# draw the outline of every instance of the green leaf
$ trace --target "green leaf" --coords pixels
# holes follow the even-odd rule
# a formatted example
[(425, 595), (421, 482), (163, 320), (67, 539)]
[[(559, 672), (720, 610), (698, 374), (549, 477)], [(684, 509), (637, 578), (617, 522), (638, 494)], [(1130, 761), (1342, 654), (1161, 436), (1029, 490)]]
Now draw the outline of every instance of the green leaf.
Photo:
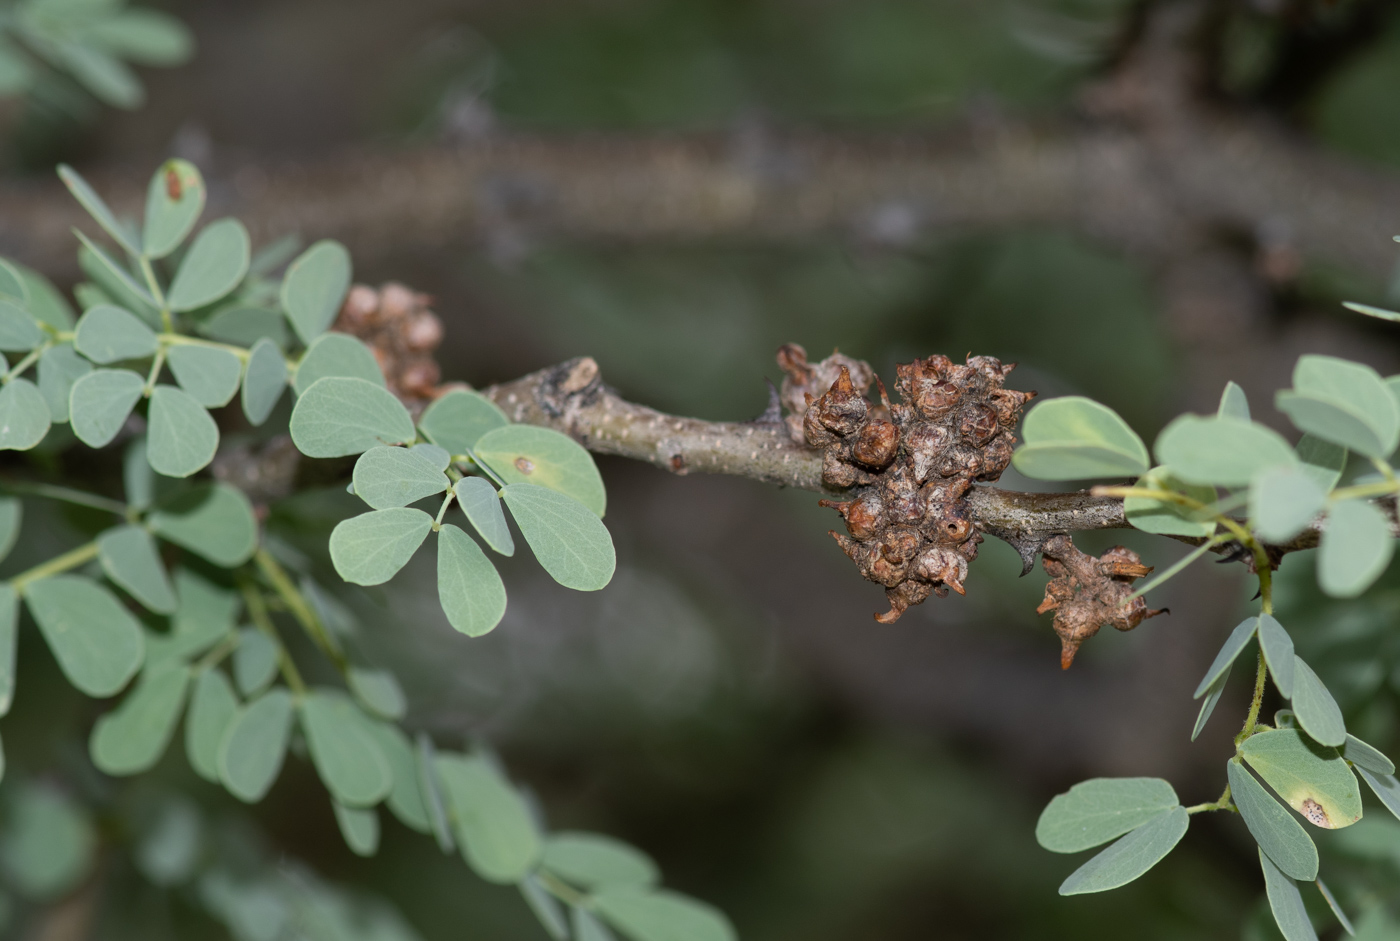
[(28, 293), (27, 309), (39, 320), (51, 326), (56, 330), (63, 331), (71, 330), (74, 322), (72, 309), (67, 300), (50, 281), (34, 270), (15, 262), (12, 267), (21, 275)]
[(415, 750), (421, 794), (432, 832), (442, 852), (449, 853), (455, 848), (456, 842), (448, 815), (447, 804), (436, 772), (437, 758), (431, 739), (424, 732), (419, 732), (415, 741)]
[(1189, 818), (1184, 808), (1179, 806), (1159, 814), (1121, 838), (1080, 867), (1063, 882), (1058, 893), (1064, 896), (1105, 891), (1119, 887), (1137, 879), (1168, 854), (1185, 834), (1189, 824)]
[(382, 718), (396, 721), (403, 719), (407, 712), (406, 696), (394, 675), (387, 671), (352, 667), (346, 675), (347, 685), (360, 703), (371, 713)]
[(228, 680), (220, 670), (211, 668), (201, 672), (195, 682), (185, 728), (185, 747), (190, 764), (199, 776), (212, 783), (219, 783), (218, 755), (224, 735), (238, 708), (238, 701)]
[(1389, 775), (1395, 773), (1395, 765), (1389, 758), (1377, 749), (1349, 733), (1341, 749), (1341, 756), (1348, 761), (1378, 774)]
[(737, 941), (737, 934), (726, 916), (713, 907), (675, 892), (656, 891), (630, 886), (615, 886), (593, 895), (594, 908), (601, 916), (635, 941)]
[(229, 350), (212, 347), (181, 344), (170, 347), (166, 360), (177, 382), (190, 396), (202, 406), (213, 408), (225, 406), (238, 391), (243, 368), (238, 356)]
[(1400, 321), (1400, 313), (1368, 305), (1352, 302), (1343, 302), (1342, 306), (1356, 312), (1383, 320)]
[(1149, 469), (1147, 450), (1140, 438), (1112, 409), (1085, 397), (1069, 396), (1040, 402), (1029, 411), (1022, 427), (1026, 445), (1016, 451), (1013, 459), (1017, 469), (1028, 476), (1040, 479), (1067, 480), (1100, 477), (1138, 476)]
[(28, 450), (44, 439), (51, 425), (48, 407), (42, 394), (30, 380), (18, 378), (12, 380), (0, 390), (0, 450)]
[(210, 304), (229, 294), (242, 280), (248, 269), (250, 258), (250, 242), (248, 234), (242, 223), (235, 219), (227, 218), (212, 222), (200, 232), (182, 258), (167, 295), (167, 303), (170, 310), (178, 312), (192, 310)]
[(169, 477), (184, 478), (204, 468), (212, 461), (219, 442), (218, 426), (208, 412), (196, 399), (177, 387), (161, 384), (153, 389), (148, 410), (147, 457), (154, 471)]
[(119, 222), (105, 202), (87, 182), (74, 170), (66, 164), (60, 164), (57, 169), (59, 177), (72, 194), (95, 221), (124, 249), (132, 255), (141, 255), (141, 249), (126, 226)]
[(1312, 669), (1300, 658), (1295, 658), (1295, 678), (1292, 704), (1297, 720), (1305, 732), (1318, 743), (1328, 746), (1339, 747), (1345, 743), (1347, 733), (1341, 712), (1333, 697)]
[(108, 364), (124, 360), (143, 358), (154, 354), (158, 346), (156, 334), (144, 323), (129, 311), (115, 305), (100, 305), (86, 311), (78, 322), (73, 342), (76, 349), (91, 361), (101, 364)]
[(159, 327), (161, 323), (160, 310), (147, 288), (136, 280), (126, 268), (80, 232), (74, 232), (82, 244), (78, 258), (80, 267), (105, 295), (118, 305), (137, 314), (150, 326)]
[(1311, 435), (1304, 434), (1296, 445), (1295, 450), (1301, 462), (1301, 468), (1323, 492), (1330, 492), (1337, 484), (1345, 467), (1347, 454), (1346, 449)]
[(8, 826), (0, 842), (0, 858), (11, 885), (23, 895), (42, 901), (56, 899), (69, 893), (85, 879), (95, 863), (98, 846), (96, 829), (86, 810), (65, 794), (50, 786), (36, 783), (22, 783), (9, 792), (7, 803)]
[(328, 376), (360, 378), (385, 387), (385, 379), (372, 350), (357, 338), (344, 333), (332, 332), (323, 334), (313, 341), (297, 368), (293, 383), (296, 394), (300, 395), (318, 379)]
[(0, 560), (6, 558), (16, 543), (20, 534), (23, 516), (23, 504), (18, 498), (0, 497)]
[(393, 784), (385, 801), (391, 812), (405, 825), (421, 833), (431, 833), (432, 827), (422, 794), (418, 770), (418, 762), (412, 745), (405, 734), (396, 726), (386, 722), (371, 722), (370, 726), (378, 744), (390, 767)]
[(281, 305), (297, 334), (307, 346), (331, 325), (339, 311), (350, 285), (352, 272), (350, 254), (341, 244), (332, 240), (322, 240), (312, 245), (288, 266), (281, 288)]
[(1258, 626), (1258, 618), (1250, 617), (1241, 622), (1228, 637), (1193, 694), (1193, 698), (1199, 698), (1215, 685), (1218, 679), (1227, 673), (1235, 660), (1253, 638)]
[(177, 609), (176, 597), (152, 537), (144, 528), (134, 525), (124, 525), (106, 531), (98, 537), (99, 557), (103, 570), (110, 580), (128, 592), (148, 609), (156, 613), (171, 614)]
[(285, 360), (280, 350), (271, 340), (265, 338), (257, 341), (250, 352), (243, 381), (241, 403), (244, 413), (253, 425), (261, 425), (268, 417), (282, 394), (287, 382), (287, 373)]
[(1055, 796), (1042, 813), (1036, 826), (1036, 840), (1047, 850), (1064, 853), (1078, 852), (1104, 843), (1132, 830), (1179, 805), (1177, 796), (1169, 783), (1159, 778), (1096, 778), (1076, 784), (1068, 792)]
[(37, 364), (37, 385), (48, 406), (51, 422), (67, 422), (69, 418), (69, 403), (72, 386), (77, 380), (89, 374), (93, 368), (89, 361), (78, 355), (71, 344), (65, 343), (49, 347), (44, 351)]
[(451, 484), (445, 474), (426, 458), (406, 448), (398, 447), (373, 447), (363, 453), (356, 463), (353, 473), (354, 492), (369, 505), (376, 509), (403, 507), (429, 496), (445, 492)]
[(1260, 614), (1259, 619), (1258, 637), (1262, 652), (1276, 687), (1285, 698), (1292, 698), (1294, 688), (1295, 664), (1294, 646), (1290, 636), (1278, 621), (1269, 614)]
[(1204, 728), (1215, 708), (1226, 686), (1230, 673), (1229, 665), (1205, 690), (1205, 699), (1202, 704), (1192, 731), (1190, 740), (1194, 742)]
[(280, 349), (285, 349), (289, 343), (290, 335), (284, 318), (278, 312), (261, 308), (241, 307), (231, 307), (219, 311), (196, 328), (201, 335), (215, 341), (248, 348), (254, 347), (260, 340), (267, 339)]
[(79, 690), (95, 698), (111, 696), (124, 687), (143, 662), (144, 646), (140, 625), (108, 590), (85, 576), (56, 575), (25, 585), (24, 596), (30, 611), (66, 677)]
[(552, 835), (546, 840), (541, 865), (574, 886), (589, 890), (616, 885), (649, 886), (659, 882), (659, 870), (650, 858), (632, 846), (608, 836), (592, 833), (563, 831)]
[(1290, 877), (1310, 881), (1317, 877), (1318, 859), (1316, 847), (1301, 825), (1287, 810), (1265, 791), (1262, 785), (1236, 760), (1227, 761), (1227, 774), (1233, 800), (1249, 831), (1262, 850)]
[(1362, 817), (1361, 797), (1357, 780), (1335, 749), (1316, 745), (1296, 730), (1281, 729), (1253, 734), (1241, 744), (1240, 750), (1245, 760), (1284, 801), (1312, 824), (1327, 830), (1350, 826)]
[(600, 517), (605, 514), (606, 494), (602, 479), (590, 454), (570, 437), (550, 429), (527, 425), (510, 425), (483, 433), (475, 445), (474, 454), (507, 483), (528, 483), (542, 486), (566, 495), (587, 507)]
[(192, 488), (161, 505), (149, 518), (149, 526), (156, 535), (182, 546), (218, 566), (232, 568), (248, 560), (257, 547), (258, 528), (251, 504), (241, 490), (224, 483), (213, 483)]
[(352, 807), (371, 806), (386, 797), (392, 786), (391, 768), (377, 743), (369, 721), (349, 697), (336, 690), (318, 689), (308, 693), (301, 703), (301, 721), (313, 762), (322, 781), (338, 801)]
[(459, 505), (482, 539), (495, 551), (506, 556), (514, 554), (514, 542), (506, 521), (500, 497), (494, 485), (480, 477), (464, 477), (455, 484), (454, 491)]
[(42, 343), (45, 336), (35, 317), (16, 303), (7, 299), (0, 298), (0, 349), (15, 351), (27, 351)]
[(173, 159), (165, 162), (154, 174), (148, 187), (142, 242), (143, 253), (149, 258), (158, 259), (170, 254), (188, 236), (204, 207), (206, 198), (205, 184), (197, 168), (186, 160)]
[(1302, 897), (1295, 882), (1278, 867), (1260, 848), (1259, 853), (1260, 863), (1264, 873), (1270, 909), (1285, 941), (1317, 941), (1317, 936), (1307, 914)]
[(1342, 500), (1332, 505), (1322, 535), (1317, 564), (1317, 576), (1320, 587), (1330, 596), (1344, 598), (1355, 597), (1365, 591), (1386, 569), (1393, 554), (1394, 542), (1386, 516), (1372, 504), (1364, 500)]
[(1277, 465), (1294, 466), (1298, 460), (1293, 450), (1279, 434), (1259, 424), (1230, 418), (1183, 415), (1171, 422), (1160, 434), (1155, 445), (1155, 453), (1162, 464), (1168, 465), (1176, 476), (1188, 482), (1233, 487), (1248, 485), (1257, 472)]
[(505, 588), (495, 568), (477, 544), (459, 528), (450, 524), (443, 524), (439, 532), (437, 567), (439, 601), (452, 627), (470, 637), (481, 636), (494, 628), (504, 615), (506, 604)]
[(139, 683), (118, 708), (102, 716), (94, 726), (90, 740), (90, 753), (95, 767), (109, 775), (124, 776), (150, 770), (165, 752), (179, 718), (190, 677), (188, 668), (179, 663), (164, 663), (144, 673)]
[(7, 715), (13, 702), (16, 678), (16, 654), (19, 613), (18, 609), (19, 599), (12, 586), (4, 582), (0, 587), (0, 717)]
[(463, 390), (455, 390), (438, 399), (425, 410), (419, 421), (419, 426), (429, 440), (456, 455), (464, 455), (477, 444), (482, 435), (496, 428), (510, 425), (509, 419), (492, 401), (479, 394)]
[(527, 874), (519, 884), (520, 890), (528, 905), (546, 931), (554, 941), (569, 941), (569, 928), (560, 902), (544, 888), (538, 877), (533, 874)]
[(232, 656), (232, 670), (238, 691), (246, 698), (250, 698), (268, 687), (276, 677), (278, 666), (278, 647), (269, 637), (254, 628), (245, 628), (239, 631), (239, 643)]
[(616, 559), (611, 537), (604, 525), (587, 507), (560, 493), (533, 484), (515, 483), (503, 488), (501, 495), (526, 540), (542, 566), (560, 584), (578, 590), (597, 590), (607, 585), (615, 569)]
[(134, 72), (122, 61), (93, 46), (69, 42), (60, 42), (56, 50), (67, 70), (91, 93), (111, 106), (128, 109), (139, 107), (144, 101), (144, 90)]
[(99, 369), (77, 379), (70, 390), (69, 413), (73, 432), (82, 442), (93, 448), (100, 448), (111, 442), (121, 429), (145, 389), (144, 377), (130, 370)]
[(187, 27), (174, 17), (159, 11), (146, 9), (126, 9), (116, 16), (103, 18), (87, 26), (87, 36), (111, 52), (124, 58), (144, 65), (173, 66), (185, 63), (193, 53), (194, 39)]
[(178, 603), (170, 631), (165, 635), (148, 634), (147, 663), (167, 658), (189, 660), (230, 635), (241, 604), (238, 595), (214, 585), (187, 569), (181, 568), (174, 573), (175, 590)]
[(0, 299), (6, 299), (14, 301), (22, 308), (26, 306), (29, 295), (29, 291), (22, 273), (12, 262), (0, 256)]
[(474, 756), (438, 754), (435, 761), (435, 771), (442, 788), (463, 856), (475, 873), (487, 881), (504, 884), (516, 883), (533, 868), (540, 854), (540, 838), (529, 810), (522, 798), (487, 760)]
[(429, 461), (437, 470), (445, 472), (451, 463), (451, 455), (444, 449), (436, 445), (425, 443), (420, 443), (410, 446), (409, 450)]
[[(1216, 524), (1213, 520), (1190, 520), (1191, 510), (1178, 504), (1153, 498), (1128, 496), (1124, 501), (1125, 516), (1134, 527), (1143, 531), (1156, 534), (1207, 537), (1214, 533)], [(1165, 490), (1179, 492), (1207, 506), (1217, 500), (1214, 487), (1187, 484), (1175, 478), (1166, 467), (1159, 467), (1151, 470), (1137, 481), (1134, 489)]]
[(333, 812), (342, 835), (352, 852), (361, 857), (370, 857), (376, 853), (379, 843), (380, 831), (378, 813), (373, 809), (354, 808), (348, 807), (338, 801), (332, 800)]
[(1391, 813), (1400, 819), (1400, 783), (1394, 775), (1386, 775), (1378, 774), (1358, 764), (1355, 768), (1357, 774), (1362, 778)]
[(1384, 458), (1394, 451), (1400, 440), (1400, 407), (1378, 373), (1369, 366), (1329, 356), (1306, 355), (1299, 358), (1293, 374), (1294, 390), (1277, 394), (1276, 404), (1299, 429), (1373, 458)]
[(574, 941), (616, 941), (615, 935), (591, 914), (586, 910), (580, 907), (574, 906), (571, 910), (571, 919)]
[(433, 524), (433, 518), (423, 511), (410, 508), (392, 508), (372, 511), (340, 522), (331, 533), (329, 547), (334, 568), (344, 580), (360, 585), (377, 585), (387, 581), (405, 565), (425, 539)]
[(1300, 533), (1320, 513), (1326, 508), (1327, 494), (1315, 481), (1315, 475), (1302, 465), (1291, 467), (1281, 466), (1263, 470), (1254, 481), (1249, 492), (1249, 517), (1258, 535), (1271, 543), (1285, 543)]
[(408, 444), (415, 439), (416, 433), (411, 416), (401, 402), (387, 390), (364, 379), (344, 377), (324, 377), (312, 384), (299, 397), (291, 417), (290, 432), (299, 450), (311, 457), (338, 457), (361, 453), (379, 445)]
[(1247, 422), (1251, 420), (1250, 407), (1244, 390), (1233, 381), (1229, 381), (1224, 388), (1217, 411), (1217, 416), (1236, 419)]
[(264, 797), (281, 770), (291, 729), (293, 713), (293, 699), (286, 690), (278, 687), (238, 709), (228, 723), (219, 749), (218, 760), (219, 777), (231, 794), (246, 803), (255, 803)]
[(1334, 915), (1347, 933), (1352, 936), (1356, 936), (1356, 930), (1340, 905), (1322, 880), (1318, 879), (1315, 884)]

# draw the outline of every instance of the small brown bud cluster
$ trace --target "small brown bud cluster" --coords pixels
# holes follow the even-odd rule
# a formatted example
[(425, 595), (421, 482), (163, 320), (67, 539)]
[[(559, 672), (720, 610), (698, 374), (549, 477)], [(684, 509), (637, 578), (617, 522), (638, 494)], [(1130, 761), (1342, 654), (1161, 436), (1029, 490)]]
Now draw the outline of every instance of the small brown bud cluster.
[(443, 338), (443, 327), (438, 317), (428, 308), (432, 300), (428, 295), (415, 292), (399, 283), (389, 282), (377, 290), (366, 285), (355, 284), (348, 294), (333, 328), (354, 335), (371, 347), (385, 376), (388, 388), (403, 400), (413, 403), (435, 397), (440, 375), (439, 367), (432, 354)]
[(863, 396), (867, 393), (874, 379), (874, 373), (868, 364), (835, 351), (826, 359), (813, 364), (808, 362), (806, 350), (800, 344), (790, 343), (778, 348), (777, 363), (785, 374), (780, 393), (780, 401), (789, 413), (785, 420), (794, 441), (800, 444), (805, 443), (804, 416), (810, 402), (825, 393), (838, 380), (842, 367), (846, 369), (853, 387)]
[[(819, 398), (809, 399), (802, 420), (805, 443), (824, 451), (823, 482), (833, 488), (854, 488), (850, 501), (820, 501), (844, 516), (847, 533), (831, 533), (866, 578), (885, 586), (891, 610), (875, 617), (882, 623), (894, 623), (908, 607), (921, 603), (932, 593), (944, 598), (950, 589), (963, 594), (968, 563), (975, 558), (983, 537), (969, 514), (964, 497), (975, 481), (995, 481), (1009, 464), (1015, 440), (1013, 430), (1021, 409), (1034, 394), (1001, 388), (1013, 365), (1004, 365), (993, 357), (970, 356), (963, 366), (939, 355), (897, 366), (896, 390), (902, 402), (892, 405), (877, 377), (883, 407), (867, 402), (845, 361), (836, 364), (837, 378)], [(827, 364), (806, 367), (815, 374)]]
[(1120, 631), (1132, 630), (1144, 620), (1165, 613), (1167, 609), (1149, 610), (1143, 597), (1128, 599), (1133, 590), (1131, 582), (1150, 573), (1154, 569), (1143, 564), (1137, 554), (1121, 546), (1114, 546), (1097, 559), (1079, 551), (1068, 535), (1056, 535), (1047, 540), (1042, 549), (1044, 570), (1052, 577), (1037, 613), (1055, 610), (1053, 626), (1062, 641), (1061, 667), (1068, 670), (1080, 645), (1098, 632), (1103, 625), (1109, 625)]

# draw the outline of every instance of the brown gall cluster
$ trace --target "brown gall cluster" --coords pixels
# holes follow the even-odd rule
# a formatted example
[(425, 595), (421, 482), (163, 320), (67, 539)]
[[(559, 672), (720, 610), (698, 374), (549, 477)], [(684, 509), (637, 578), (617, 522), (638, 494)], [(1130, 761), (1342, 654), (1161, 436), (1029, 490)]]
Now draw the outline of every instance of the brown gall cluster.
[(1167, 609), (1148, 609), (1142, 597), (1129, 598), (1133, 591), (1132, 582), (1154, 570), (1143, 564), (1137, 554), (1121, 546), (1114, 546), (1097, 559), (1077, 549), (1068, 535), (1056, 535), (1047, 540), (1042, 549), (1044, 570), (1052, 577), (1037, 613), (1055, 610), (1053, 626), (1062, 641), (1061, 667), (1068, 670), (1080, 645), (1098, 632), (1103, 625), (1109, 625), (1120, 631), (1130, 631), (1148, 618), (1167, 613)]
[[(1013, 430), (1022, 408), (1036, 393), (1003, 389), (1003, 381), (1014, 367), (987, 356), (970, 356), (962, 366), (937, 355), (897, 367), (896, 389), (901, 401), (892, 405), (879, 378), (880, 407), (867, 401), (847, 362), (836, 362), (836, 379), (819, 398), (807, 391), (802, 421), (804, 442), (823, 451), (823, 483), (832, 488), (851, 489), (850, 500), (820, 502), (843, 515), (847, 533), (831, 533), (866, 578), (884, 586), (891, 610), (875, 617), (882, 623), (894, 623), (908, 607), (921, 603), (932, 593), (944, 597), (950, 589), (963, 594), (968, 563), (975, 558), (982, 538), (963, 498), (975, 481), (996, 481), (1009, 464), (1015, 441)], [(779, 355), (788, 375), (782, 395), (789, 402), (798, 384), (790, 363), (800, 358), (803, 367), (818, 376), (831, 360), (808, 367), (800, 347), (788, 346)]]
[(388, 388), (409, 405), (419, 404), (436, 396), (441, 371), (432, 354), (443, 338), (443, 328), (440, 320), (429, 308), (431, 297), (390, 281), (377, 290), (366, 285), (353, 285), (332, 328), (356, 336), (371, 348), (384, 374)]

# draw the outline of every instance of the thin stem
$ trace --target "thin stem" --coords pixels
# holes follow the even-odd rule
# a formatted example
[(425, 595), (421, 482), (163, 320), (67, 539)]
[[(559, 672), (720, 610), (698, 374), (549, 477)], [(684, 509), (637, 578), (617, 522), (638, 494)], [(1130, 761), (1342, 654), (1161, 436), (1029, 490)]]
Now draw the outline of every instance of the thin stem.
[(342, 674), (348, 670), (348, 662), (317, 613), (297, 587), (280, 563), (263, 547), (255, 553), (254, 561), (288, 610), (315, 644), (332, 662)]
[(268, 613), (264, 599), (258, 587), (250, 580), (243, 580), (242, 591), (247, 609), (254, 624), (263, 634), (273, 641), (277, 649), (279, 668), (288, 685), (296, 696), (303, 696), (306, 692), (306, 686), (279, 635)]
[(191, 666), (194, 672), (200, 672), (211, 668), (215, 666), (236, 649), (239, 643), (239, 634), (232, 633)]
[(1247, 491), (1226, 496), (1206, 506), (1200, 510), (1187, 515), (1189, 519), (1198, 520), (1207, 520), (1228, 513), (1248, 503), (1248, 495)]
[(440, 531), (443, 519), (455, 496), (455, 490), (449, 489), (439, 510), (432, 527), (433, 532)]
[(127, 516), (129, 509), (127, 505), (112, 499), (65, 487), (46, 483), (7, 481), (0, 480), (0, 490), (12, 493), (30, 495), (54, 499), (69, 503), (107, 511), (120, 516)]
[(1153, 499), (1163, 501), (1176, 503), (1189, 508), (1197, 510), (1204, 509), (1206, 504), (1181, 494), (1168, 490), (1133, 487), (1111, 486), (1096, 486), (1090, 490), (1092, 496), (1109, 497)]
[(1258, 725), (1258, 718), (1262, 705), (1266, 684), (1267, 673), (1266, 662), (1261, 648), (1258, 655), (1258, 659), (1254, 691), (1251, 705), (1241, 732), (1236, 739), (1236, 745), (1253, 735)]
[(46, 342), (33, 350), (20, 360), (8, 371), (3, 376), (2, 380), (6, 385), (15, 378), (21, 375), (47, 351), (54, 343)]
[(167, 347), (163, 345), (158, 347), (157, 351), (153, 359), (152, 365), (144, 388), (143, 395), (149, 397), (153, 391), (166, 357)]
[(24, 587), (29, 583), (76, 568), (97, 557), (99, 550), (97, 542), (93, 541), (69, 551), (21, 573), (10, 580), (10, 584), (16, 593), (22, 593)]
[(1380, 458), (1370, 458), (1373, 464), (1386, 480), (1393, 484), (1397, 483), (1397, 479), (1394, 470), (1388, 462)]
[(541, 869), (536, 872), (537, 878), (546, 890), (568, 904), (591, 909), (591, 902), (588, 896), (575, 890), (547, 870)]
[(208, 348), (225, 350), (245, 361), (251, 356), (249, 349), (236, 345), (170, 332), (157, 334), (158, 342), (164, 346), (198, 346)]
[(154, 300), (159, 308), (164, 330), (173, 332), (173, 320), (149, 257), (142, 255), (139, 260), (143, 276)]
[(1391, 479), (1361, 484), (1335, 490), (1329, 495), (1329, 501), (1334, 502), (1349, 499), (1388, 495), (1400, 491), (1400, 482), (1392, 477)]
[(1185, 809), (1190, 816), (1201, 812), (1218, 811), (1239, 812), (1231, 800), (1231, 787), (1227, 784), (1220, 798), (1213, 802), (1198, 804)]
[(1176, 575), (1198, 559), (1216, 545), (1227, 540), (1229, 536), (1215, 536), (1203, 543), (1157, 576), (1140, 586), (1124, 599), (1125, 603), (1145, 594)]

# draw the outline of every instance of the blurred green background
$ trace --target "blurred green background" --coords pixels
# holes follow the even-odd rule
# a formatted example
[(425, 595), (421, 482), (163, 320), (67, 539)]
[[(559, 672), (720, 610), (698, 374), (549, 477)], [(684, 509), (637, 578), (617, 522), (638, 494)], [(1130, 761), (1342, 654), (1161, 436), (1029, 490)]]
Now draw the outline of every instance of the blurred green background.
[[(1045, 582), (1001, 543), (986, 542), (964, 598), (931, 601), (889, 628), (870, 621), (882, 600), (823, 534), (836, 520), (814, 498), (740, 480), (683, 478), (604, 458), (619, 565), (616, 582), (597, 596), (570, 596), (518, 558), (503, 565), (512, 607), (495, 634), (469, 641), (446, 627), (424, 565), (413, 565), (384, 590), (346, 594), (355, 645), (403, 677), (414, 725), (448, 743), (487, 738), (557, 825), (612, 831), (657, 856), (670, 884), (724, 907), (749, 941), (961, 938), (1270, 938), (1252, 846), (1236, 819), (1205, 819), (1152, 875), (1116, 893), (1061, 900), (1054, 888), (1079, 863), (1038, 849), (1032, 828), (1044, 801), (1077, 780), (1098, 774), (1167, 776), (1187, 803), (1214, 799), (1246, 690), (1232, 686), (1207, 733), (1190, 746), (1195, 681), (1248, 598), (1236, 567), (1199, 566), (1151, 599), (1173, 612), (1127, 635), (1101, 636), (1061, 675), (1048, 619), (1033, 615)], [(143, 71), (149, 102), (134, 113), (71, 104), (59, 90), (9, 101), (2, 113), (9, 178), (46, 174), (58, 158), (144, 177), (172, 151), (221, 174), (244, 165), (295, 163), (358, 147), (464, 146), (498, 133), (713, 134), (742, 146), (769, 131), (918, 132), (978, 116), (1074, 122), (1086, 89), (1113, 66), (1148, 5), (1118, 0), (393, 0), (191, 0), (161, 5), (193, 28), (199, 51), (183, 68)], [(1336, 315), (1340, 295), (1384, 301), (1387, 285), (1366, 272), (1312, 266), (1270, 296), (1266, 329), (1294, 339), (1261, 351), (1186, 342), (1166, 311), (1160, 270), (1082, 232), (1040, 226), (865, 240), (850, 235), (739, 244), (717, 241), (616, 245), (543, 238), (380, 253), (357, 263), (357, 281), (401, 280), (432, 294), (449, 333), (440, 358), (446, 377), (482, 385), (586, 353), (628, 398), (687, 415), (742, 420), (763, 411), (779, 343), (866, 357), (884, 377), (913, 355), (983, 353), (1021, 364), (1009, 384), (1047, 394), (1086, 393), (1116, 408), (1148, 439), (1179, 410), (1211, 406), (1219, 390), (1191, 385), (1193, 356), (1239, 360), (1257, 414), (1273, 422), (1269, 400), (1302, 343), (1346, 350), (1393, 374), (1400, 359), (1390, 335)], [(1209, 3), (1224, 23), (1210, 98), (1225, 120), (1265, 117), (1366, 167), (1400, 169), (1400, 3), (1237, 2)], [(427, 940), (545, 938), (517, 895), (479, 882), (423, 839), (389, 822), (378, 858), (363, 862), (347, 853), (309, 767), (293, 760), (267, 802), (249, 813), (194, 777), (175, 747), (152, 780), (113, 796), (110, 781), (83, 784), (112, 801), (177, 787), (205, 807), (330, 877), (389, 897)], [(26, 638), (16, 712), (4, 725), (12, 769), (85, 779), (84, 732), (101, 708), (69, 695), (46, 652)], [(1318, 659), (1356, 724), (1381, 748), (1395, 748), (1396, 645), (1376, 644), (1394, 615), (1391, 593), (1348, 608), (1358, 644)], [(217, 937), (222, 930), (112, 856), (98, 938)], [(330, 491), (289, 501), (274, 513), (271, 530), (325, 567), (325, 531), (349, 506)], [(1287, 610), (1319, 612), (1305, 553), (1286, 560)], [(1092, 552), (1121, 541), (1165, 567), (1180, 548), (1125, 533), (1080, 540)], [(55, 518), (5, 565), (28, 565), (82, 518)], [(69, 716), (73, 739), (36, 736), (56, 715)], [(1347, 855), (1345, 842), (1321, 840), (1325, 854)]]

